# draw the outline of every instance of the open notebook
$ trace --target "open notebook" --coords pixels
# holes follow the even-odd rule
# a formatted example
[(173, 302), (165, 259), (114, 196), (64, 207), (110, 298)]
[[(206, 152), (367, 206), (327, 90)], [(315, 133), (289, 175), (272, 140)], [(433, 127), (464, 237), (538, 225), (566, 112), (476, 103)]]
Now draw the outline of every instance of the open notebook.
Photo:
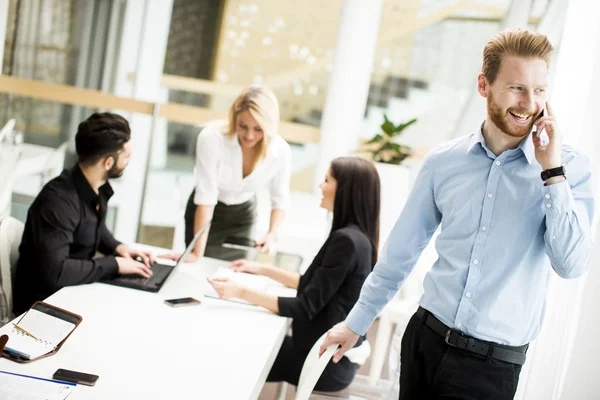
[[(267, 277), (259, 275), (255, 275), (247, 273), (238, 272), (226, 267), (220, 267), (210, 278), (227, 278), (247, 287), (254, 290), (280, 297), (295, 297), (296, 293), (295, 289), (289, 288)], [(205, 296), (212, 298), (219, 298), (218, 295), (212, 286), (208, 283), (208, 287)], [(244, 300), (236, 298), (222, 300), (226, 300), (244, 304), (252, 304)]]
[(8, 335), (8, 341), (4, 350), (8, 354), (9, 358), (16, 358), (27, 360), (32, 360), (55, 351), (77, 326), (81, 320), (80, 316), (76, 315), (42, 302), (37, 302), (32, 308), (25, 313), (23, 317), (6, 325), (0, 329), (0, 335)]

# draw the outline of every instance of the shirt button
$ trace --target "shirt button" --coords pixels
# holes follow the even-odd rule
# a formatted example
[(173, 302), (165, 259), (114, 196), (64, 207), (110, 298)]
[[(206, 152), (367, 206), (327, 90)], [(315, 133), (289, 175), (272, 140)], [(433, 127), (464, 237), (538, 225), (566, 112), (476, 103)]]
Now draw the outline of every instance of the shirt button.
[(545, 197), (546, 199), (550, 199), (550, 195), (548, 194), (546, 194)]
[(493, 196), (490, 192), (487, 196), (490, 200)]
[(547, 203), (546, 206), (547, 208), (551, 208), (552, 207), (550, 203)]
[(487, 227), (486, 226), (482, 226), (481, 229), (483, 231), (487, 231)]
[(466, 295), (467, 298), (471, 298), (471, 293), (469, 292), (467, 292)]
[(478, 265), (479, 263), (479, 261), (478, 260), (474, 260), (473, 263), (473, 264)]
[(495, 163), (498, 167), (499, 165), (500, 167), (501, 163), (500, 161), (496, 161)]

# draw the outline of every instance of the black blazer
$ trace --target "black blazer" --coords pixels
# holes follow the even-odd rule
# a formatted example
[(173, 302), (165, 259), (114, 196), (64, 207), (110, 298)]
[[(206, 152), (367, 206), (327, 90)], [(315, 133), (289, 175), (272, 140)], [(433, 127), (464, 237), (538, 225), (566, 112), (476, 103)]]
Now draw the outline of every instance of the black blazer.
[[(374, 263), (372, 259), (372, 246), (368, 237), (354, 224), (334, 231), (330, 235), (316, 256), (304, 275), (301, 276), (295, 298), (278, 297), (279, 315), (292, 318), (293, 343), (296, 349), (307, 353), (319, 338), (323, 334), (336, 324), (344, 320), (358, 300), (363, 283), (372, 269)], [(362, 344), (362, 337), (356, 345)]]

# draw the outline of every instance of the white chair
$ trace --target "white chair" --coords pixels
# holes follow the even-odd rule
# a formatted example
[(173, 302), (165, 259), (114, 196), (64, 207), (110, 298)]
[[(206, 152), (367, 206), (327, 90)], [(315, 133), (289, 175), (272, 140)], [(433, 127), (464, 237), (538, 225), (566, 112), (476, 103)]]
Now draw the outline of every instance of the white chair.
[[(320, 347), (326, 335), (326, 332), (312, 347), (304, 363), (300, 376), (296, 394), (295, 400), (315, 400), (338, 399), (356, 400), (365, 399), (388, 399), (392, 389), (392, 383), (387, 380), (372, 380), (367, 376), (356, 375), (352, 383), (346, 389), (336, 392), (323, 392), (313, 391), (314, 387), (325, 368), (339, 347), (339, 345), (330, 345), (321, 357), (318, 355)], [(370, 346), (366, 340), (358, 347), (348, 351), (360, 352), (362, 347), (366, 347), (361, 351), (367, 353), (362, 355), (366, 358), (370, 352)]]
[(327, 333), (325, 333), (318, 339), (311, 349), (304, 363), (299, 379), (295, 400), (308, 400), (317, 382), (323, 371), (337, 350), (339, 346), (338, 344), (329, 346), (323, 355), (319, 357), (319, 349)]
[(21, 242), (24, 226), (22, 222), (12, 217), (6, 217), (0, 223), (0, 268), (1, 278), (0, 301), (3, 305), (0, 308), (0, 327), (12, 319), (13, 291), (13, 283), (15, 276), (17, 263), (19, 254), (18, 249)]
[(399, 298), (395, 298), (383, 309), (379, 317), (379, 324), (377, 329), (377, 333), (374, 345), (369, 373), (369, 377), (375, 381), (379, 379), (385, 362), (385, 358), (389, 355), (392, 350), (388, 349), (394, 327), (395, 324), (397, 329), (402, 335), (410, 319), (418, 307), (418, 298), (414, 298), (406, 300)]
[(65, 156), (68, 144), (68, 142), (64, 142), (51, 153), (46, 162), (41, 172), (42, 178), (42, 185), (60, 174), (64, 168), (65, 160)]

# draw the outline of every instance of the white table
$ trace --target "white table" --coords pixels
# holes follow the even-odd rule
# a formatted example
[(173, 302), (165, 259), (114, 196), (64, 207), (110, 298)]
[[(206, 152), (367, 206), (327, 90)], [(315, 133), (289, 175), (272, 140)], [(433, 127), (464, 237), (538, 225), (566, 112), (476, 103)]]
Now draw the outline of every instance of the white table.
[[(203, 298), (207, 277), (226, 262), (206, 258), (199, 264), (183, 264), (174, 271), (158, 294), (129, 289), (98, 283), (65, 288), (48, 298), (47, 302), (81, 315), (84, 319), (56, 355), (27, 364), (18, 364), (6, 359), (0, 359), (0, 370), (50, 378), (56, 369), (61, 368), (100, 375), (95, 387), (78, 386), (68, 399), (187, 399), (228, 400), (257, 399), (289, 326), (288, 320), (260, 308), (209, 298)], [(201, 305), (173, 308), (163, 304), (164, 299), (188, 296), (203, 300)]]

